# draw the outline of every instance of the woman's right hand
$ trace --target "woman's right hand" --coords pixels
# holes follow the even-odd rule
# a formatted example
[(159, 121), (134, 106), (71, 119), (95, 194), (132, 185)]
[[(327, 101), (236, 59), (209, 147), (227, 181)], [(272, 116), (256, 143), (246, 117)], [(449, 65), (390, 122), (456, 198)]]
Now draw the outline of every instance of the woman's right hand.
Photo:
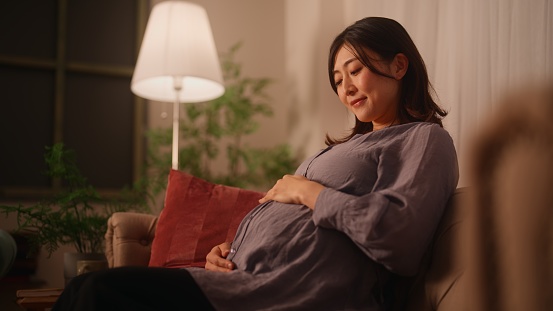
[(235, 267), (234, 263), (226, 258), (230, 252), (231, 248), (231, 243), (226, 242), (212, 248), (211, 252), (206, 256), (206, 260), (205, 269), (207, 270), (223, 272), (228, 272), (232, 271)]

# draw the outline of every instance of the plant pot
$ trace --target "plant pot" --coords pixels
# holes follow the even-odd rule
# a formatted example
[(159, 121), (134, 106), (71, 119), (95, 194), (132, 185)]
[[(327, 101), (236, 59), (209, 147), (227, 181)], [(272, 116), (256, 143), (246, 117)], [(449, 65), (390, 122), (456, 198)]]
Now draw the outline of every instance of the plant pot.
[(78, 272), (84, 273), (89, 272), (96, 270), (106, 269), (108, 266), (106, 256), (102, 253), (83, 253), (74, 252), (70, 253), (64, 253), (64, 272), (65, 284), (67, 285), (71, 279), (78, 275)]

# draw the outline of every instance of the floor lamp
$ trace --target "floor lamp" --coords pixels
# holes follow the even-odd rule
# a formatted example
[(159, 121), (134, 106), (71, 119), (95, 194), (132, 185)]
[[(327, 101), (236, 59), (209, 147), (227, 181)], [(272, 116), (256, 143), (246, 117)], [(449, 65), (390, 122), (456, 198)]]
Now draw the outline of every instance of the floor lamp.
[(214, 99), (222, 95), (225, 91), (220, 65), (207, 14), (204, 8), (196, 4), (180, 1), (164, 1), (154, 6), (149, 18), (133, 75), (131, 85), (132, 92), (136, 95), (154, 101), (173, 102), (172, 169), (178, 169), (179, 103), (202, 102)]

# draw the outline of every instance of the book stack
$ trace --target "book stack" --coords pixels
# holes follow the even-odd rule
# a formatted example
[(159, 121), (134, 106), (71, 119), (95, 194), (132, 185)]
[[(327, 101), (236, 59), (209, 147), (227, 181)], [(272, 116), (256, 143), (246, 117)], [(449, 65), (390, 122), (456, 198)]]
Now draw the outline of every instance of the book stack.
[(19, 305), (25, 309), (43, 309), (50, 308), (54, 305), (61, 293), (62, 293), (63, 289), (59, 288), (49, 288), (45, 289), (29, 289), (19, 290), (16, 292), (17, 302)]

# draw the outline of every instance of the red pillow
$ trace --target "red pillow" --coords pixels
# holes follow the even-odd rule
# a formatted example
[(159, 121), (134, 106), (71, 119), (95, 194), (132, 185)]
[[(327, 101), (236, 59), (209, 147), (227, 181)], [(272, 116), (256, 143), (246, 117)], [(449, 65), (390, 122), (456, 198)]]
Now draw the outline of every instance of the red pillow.
[(262, 197), (263, 193), (227, 186), (214, 184), (181, 171), (171, 170), (169, 176), (164, 208), (160, 214), (153, 242), (149, 266), (177, 268), (182, 267), (205, 267), (205, 257), (214, 246), (226, 241), (231, 242), (243, 217), (254, 207), (258, 204), (258, 200)]

